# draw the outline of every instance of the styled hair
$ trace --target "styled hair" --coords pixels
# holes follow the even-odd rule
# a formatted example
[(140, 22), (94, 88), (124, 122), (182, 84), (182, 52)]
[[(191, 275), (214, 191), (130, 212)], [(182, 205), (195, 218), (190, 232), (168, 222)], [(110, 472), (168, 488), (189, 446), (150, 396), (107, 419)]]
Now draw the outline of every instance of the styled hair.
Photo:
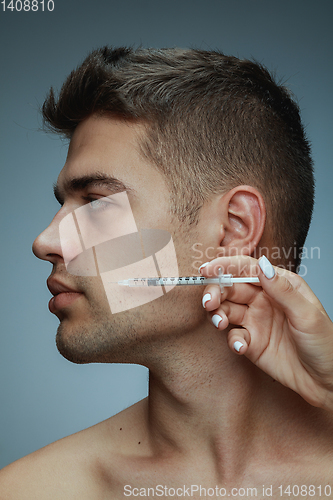
[(140, 144), (142, 154), (164, 174), (170, 190), (172, 212), (183, 223), (196, 224), (202, 204), (214, 194), (223, 193), (241, 184), (251, 185), (260, 191), (265, 201), (270, 231), (278, 248), (297, 249), (287, 258), (297, 268), (312, 216), (314, 193), (313, 167), (309, 147), (301, 121), (299, 109), (286, 88), (275, 81), (270, 73), (261, 64), (225, 55), (217, 51), (173, 48), (169, 49), (117, 48), (104, 47), (92, 52), (67, 78), (57, 98), (52, 87), (42, 107), (44, 123), (53, 130), (70, 138), (78, 124), (92, 114), (113, 116), (126, 120), (139, 120), (146, 124), (146, 133)]

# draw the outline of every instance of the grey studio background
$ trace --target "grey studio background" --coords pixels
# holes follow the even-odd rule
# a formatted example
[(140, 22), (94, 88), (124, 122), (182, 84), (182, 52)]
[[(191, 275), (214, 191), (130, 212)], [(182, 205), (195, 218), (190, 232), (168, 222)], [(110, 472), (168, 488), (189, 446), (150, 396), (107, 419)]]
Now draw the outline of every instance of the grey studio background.
[(5, 465), (51, 442), (101, 421), (147, 395), (147, 371), (143, 367), (120, 365), (72, 365), (58, 354), (54, 341), (58, 320), (48, 311), (47, 304), (51, 296), (44, 284), (51, 270), (51, 264), (37, 260), (30, 251), (33, 240), (48, 224), (58, 208), (52, 193), (52, 185), (64, 163), (67, 149), (66, 144), (56, 137), (40, 131), (41, 122), (38, 110), (51, 84), (59, 89), (65, 77), (91, 50), (105, 44), (115, 45), (174, 46), (220, 49), (229, 54), (244, 58), (254, 57), (280, 76), (297, 97), (313, 148), (317, 182), (316, 205), (313, 221), (306, 248), (320, 247), (314, 258), (303, 260), (307, 267), (306, 279), (333, 318), (332, 285), (333, 280), (332, 193), (333, 182), (332, 99), (332, 4), (329, 0), (316, 2), (300, 0), (243, 0), (225, 1), (171, 0), (163, 2), (149, 0), (105, 1), (54, 0), (54, 12), (33, 12), (3, 10), (4, 4), (0, 4), (1, 61), (1, 229), (0, 436), (0, 468)]

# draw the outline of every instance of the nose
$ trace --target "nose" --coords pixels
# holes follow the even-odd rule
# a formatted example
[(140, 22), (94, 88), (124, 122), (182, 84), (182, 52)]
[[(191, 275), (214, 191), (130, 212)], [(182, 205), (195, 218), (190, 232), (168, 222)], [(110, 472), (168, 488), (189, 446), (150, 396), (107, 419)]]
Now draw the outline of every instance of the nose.
[(54, 264), (58, 264), (63, 262), (63, 258), (62, 249), (60, 241), (59, 228), (59, 224), (63, 217), (60, 210), (55, 216), (50, 224), (35, 240), (32, 247), (33, 253), (39, 258), (50, 262)]

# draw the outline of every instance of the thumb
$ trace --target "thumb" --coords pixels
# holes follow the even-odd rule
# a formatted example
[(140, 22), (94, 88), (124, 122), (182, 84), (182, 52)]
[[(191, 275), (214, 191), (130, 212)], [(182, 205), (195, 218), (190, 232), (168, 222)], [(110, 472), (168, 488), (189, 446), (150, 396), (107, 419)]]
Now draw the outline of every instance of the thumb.
[[(278, 268), (274, 268), (266, 257), (262, 256), (258, 261), (260, 269), (259, 276), (260, 282), (262, 287), (267, 294), (284, 312), (291, 323), (295, 328), (308, 330), (322, 315), (318, 307), (314, 304), (315, 300), (308, 300), (300, 291), (303, 281), (299, 276), (290, 273), (293, 283), (286, 276), (284, 270)], [(316, 298), (313, 293), (314, 299)]]

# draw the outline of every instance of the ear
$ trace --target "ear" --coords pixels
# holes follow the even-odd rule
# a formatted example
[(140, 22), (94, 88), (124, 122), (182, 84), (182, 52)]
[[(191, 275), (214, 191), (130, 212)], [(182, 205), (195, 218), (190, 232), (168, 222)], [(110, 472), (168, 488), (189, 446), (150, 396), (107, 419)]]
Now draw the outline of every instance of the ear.
[(220, 246), (224, 251), (225, 255), (233, 255), (236, 253), (234, 249), (238, 249), (236, 254), (251, 255), (254, 251), (262, 237), (264, 230), (266, 218), (266, 207), (262, 196), (258, 190), (251, 186), (242, 185), (234, 188), (221, 197), (220, 202), (220, 206), (222, 218), (222, 238), (220, 242)]

